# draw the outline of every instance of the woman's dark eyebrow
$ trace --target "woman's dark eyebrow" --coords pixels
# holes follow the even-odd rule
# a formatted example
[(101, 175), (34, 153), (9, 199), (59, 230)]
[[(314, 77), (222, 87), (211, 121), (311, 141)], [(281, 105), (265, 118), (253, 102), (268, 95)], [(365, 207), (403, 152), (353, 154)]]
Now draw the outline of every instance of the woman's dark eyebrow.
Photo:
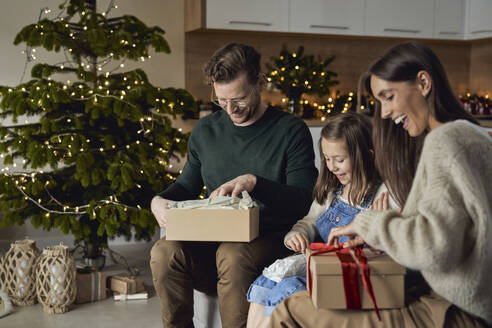
[(385, 89), (381, 90), (378, 94), (378, 97), (383, 97), (384, 93), (394, 90), (392, 89)]

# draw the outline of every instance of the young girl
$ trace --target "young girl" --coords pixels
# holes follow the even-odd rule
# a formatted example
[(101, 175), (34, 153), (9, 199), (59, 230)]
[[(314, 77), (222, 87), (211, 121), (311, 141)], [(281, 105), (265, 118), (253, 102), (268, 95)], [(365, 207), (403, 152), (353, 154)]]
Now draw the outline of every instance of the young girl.
[[(332, 228), (349, 224), (360, 211), (370, 209), (374, 199), (378, 199), (378, 210), (388, 206), (388, 195), (386, 187), (380, 182), (380, 178), (374, 164), (374, 154), (371, 136), (371, 123), (364, 115), (352, 113), (347, 113), (336, 116), (322, 129), (319, 144), (321, 158), (320, 173), (314, 191), (314, 199), (309, 212), (306, 216), (295, 224), (284, 240), (286, 246), (293, 251), (304, 253), (305, 249), (319, 236), (326, 242)], [(284, 299), (290, 295), (306, 289), (305, 262), (304, 256), (299, 254), (302, 270), (298, 270), (297, 275), (289, 276), (283, 268), (293, 262), (299, 262), (292, 257), (277, 261), (269, 267), (264, 270), (262, 275), (255, 280), (248, 290), (247, 296), (250, 306), (248, 317), (248, 327), (262, 327), (267, 325), (273, 309)], [(345, 242), (348, 238), (344, 236), (338, 241)], [(397, 208), (393, 202), (392, 207)]]

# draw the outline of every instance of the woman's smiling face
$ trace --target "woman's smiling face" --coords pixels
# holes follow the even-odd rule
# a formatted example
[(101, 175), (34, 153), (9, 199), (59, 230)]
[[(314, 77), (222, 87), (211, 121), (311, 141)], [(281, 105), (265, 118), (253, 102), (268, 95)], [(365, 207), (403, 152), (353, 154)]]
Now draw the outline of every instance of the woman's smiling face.
[(422, 71), (417, 76), (416, 82), (393, 82), (384, 80), (374, 75), (370, 78), (371, 89), (374, 96), (381, 104), (381, 118), (386, 119), (392, 119), (397, 124), (402, 123), (405, 130), (413, 137), (420, 135), (425, 131), (435, 128), (435, 119), (432, 115), (429, 105), (425, 97), (430, 90), (430, 78), (427, 73)]

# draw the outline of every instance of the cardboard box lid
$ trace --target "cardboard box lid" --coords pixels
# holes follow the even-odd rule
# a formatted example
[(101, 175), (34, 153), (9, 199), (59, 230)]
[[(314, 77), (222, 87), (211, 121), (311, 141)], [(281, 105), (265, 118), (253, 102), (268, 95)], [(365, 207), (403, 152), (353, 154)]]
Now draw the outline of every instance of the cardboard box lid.
[[(367, 249), (364, 249), (364, 253), (368, 260), (368, 264), (371, 270), (371, 275), (402, 275), (406, 273), (406, 268), (392, 260), (387, 254), (377, 254)], [(336, 254), (334, 253), (325, 253), (311, 257), (311, 270), (313, 274), (320, 275), (342, 275), (341, 263)], [(314, 251), (308, 249), (306, 255), (307, 256)]]

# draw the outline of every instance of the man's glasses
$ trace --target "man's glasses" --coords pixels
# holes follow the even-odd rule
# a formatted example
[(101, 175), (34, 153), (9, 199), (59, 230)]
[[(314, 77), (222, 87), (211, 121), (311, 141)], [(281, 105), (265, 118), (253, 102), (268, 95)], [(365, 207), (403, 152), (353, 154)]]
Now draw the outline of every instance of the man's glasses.
[(215, 94), (213, 86), (212, 89), (211, 102), (220, 107), (223, 109), (227, 109), (227, 104), (230, 103), (233, 108), (243, 109), (247, 107), (249, 104), (250, 97), (254, 90), (254, 88), (251, 88), (248, 94), (243, 97), (242, 98), (229, 100), (230, 99), (218, 99)]

